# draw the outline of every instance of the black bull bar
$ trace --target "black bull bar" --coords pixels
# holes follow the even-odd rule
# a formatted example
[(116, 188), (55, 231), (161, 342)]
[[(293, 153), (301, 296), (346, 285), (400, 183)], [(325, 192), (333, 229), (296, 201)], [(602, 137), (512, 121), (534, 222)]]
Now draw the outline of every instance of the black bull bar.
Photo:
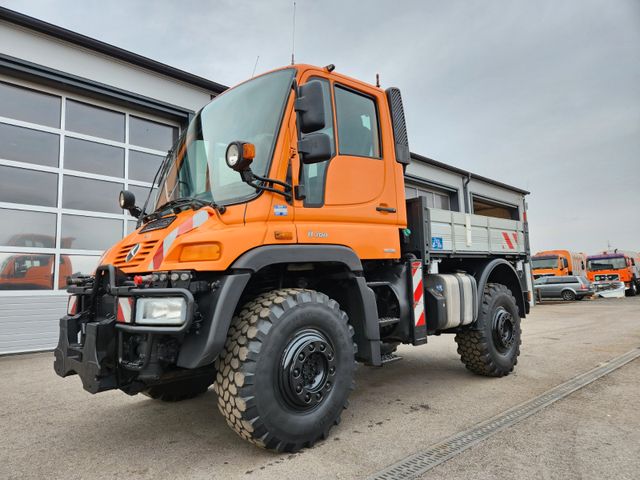
[[(123, 367), (129, 370), (141, 370), (149, 360), (151, 341), (147, 342), (148, 349), (142, 354), (143, 363), (133, 365), (122, 360), (122, 338), (123, 332), (148, 335), (150, 341), (152, 335), (181, 334), (188, 330), (193, 319), (194, 299), (190, 291), (182, 288), (137, 288), (133, 285), (127, 285), (123, 274), (112, 266), (108, 265), (98, 268), (95, 278), (89, 284), (70, 286), (67, 291), (73, 295), (79, 295), (79, 313), (72, 315), (65, 315), (60, 320), (59, 342), (54, 352), (54, 370), (61, 377), (78, 374), (85, 390), (95, 393), (120, 387), (118, 369)], [(120, 323), (116, 321), (117, 299), (123, 297), (134, 297), (132, 319), (135, 313), (135, 299), (142, 297), (164, 297), (167, 296), (183, 296), (187, 305), (185, 322), (179, 326), (143, 326), (130, 323)], [(117, 286), (116, 282), (125, 284)]]

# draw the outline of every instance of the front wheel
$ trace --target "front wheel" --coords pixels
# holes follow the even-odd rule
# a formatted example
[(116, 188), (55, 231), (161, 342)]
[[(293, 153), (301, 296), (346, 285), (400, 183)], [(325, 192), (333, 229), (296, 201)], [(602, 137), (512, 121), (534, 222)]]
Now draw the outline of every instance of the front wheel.
[(636, 296), (638, 293), (638, 288), (635, 277), (631, 282), (630, 287), (630, 288), (626, 290), (626, 295), (630, 297)]
[(519, 348), (521, 343), (521, 321), (515, 299), (509, 289), (505, 285), (490, 283), (485, 287), (479, 317), (474, 327), (462, 331), (456, 334), (455, 340), (458, 345), (458, 352), (467, 369), (477, 374), (494, 377), (501, 377), (509, 374), (513, 370), (520, 352)]
[(331, 427), (339, 422), (341, 412), (346, 407), (348, 395), (352, 389), (355, 364), (355, 346), (353, 342), (353, 329), (347, 322), (347, 316), (335, 301), (316, 291), (300, 289), (280, 289), (260, 295), (245, 305), (232, 322), (224, 348), (216, 363), (218, 373), (214, 386), (218, 399), (218, 407), (230, 426), (243, 438), (263, 448), (290, 452), (311, 446), (317, 441), (326, 437)]

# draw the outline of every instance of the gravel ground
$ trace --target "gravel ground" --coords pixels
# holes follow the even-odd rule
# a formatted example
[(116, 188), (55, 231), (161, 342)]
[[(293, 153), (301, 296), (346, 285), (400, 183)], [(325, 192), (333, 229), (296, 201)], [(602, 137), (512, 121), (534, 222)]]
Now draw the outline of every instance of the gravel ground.
[[(408, 455), (479, 422), (640, 345), (640, 297), (566, 303), (547, 303), (538, 307), (524, 320), (522, 353), (515, 373), (499, 380), (471, 375), (460, 363), (452, 336), (433, 337), (426, 346), (400, 348), (404, 360), (381, 368), (359, 367), (349, 409), (344, 412), (341, 424), (332, 430), (330, 439), (298, 454), (276, 454), (248, 445), (226, 426), (217, 408), (213, 390), (198, 398), (178, 404), (164, 404), (141, 396), (129, 397), (115, 390), (92, 396), (83, 390), (78, 377), (58, 378), (52, 370), (52, 353), (0, 357), (0, 377), (4, 382), (0, 394), (0, 478), (169, 478), (222, 479), (250, 477), (288, 479), (363, 478)], [(499, 434), (428, 473), (428, 478), (638, 478), (638, 438), (639, 359), (628, 365), (523, 422)]]

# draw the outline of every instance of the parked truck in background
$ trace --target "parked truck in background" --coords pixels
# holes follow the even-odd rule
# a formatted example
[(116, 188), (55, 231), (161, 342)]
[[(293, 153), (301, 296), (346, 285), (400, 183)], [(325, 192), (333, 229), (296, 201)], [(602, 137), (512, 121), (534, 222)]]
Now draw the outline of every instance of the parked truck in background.
[[(60, 377), (78, 373), (85, 389), (92, 393), (115, 389), (169, 401), (197, 396), (213, 384), (221, 414), (241, 437), (257, 445), (280, 451), (296, 451), (326, 437), (331, 427), (338, 422), (354, 384), (354, 360), (375, 367), (400, 359), (394, 353), (398, 344), (424, 345), (430, 335), (453, 334), (463, 363), (476, 374), (499, 378), (512, 372), (520, 351), (521, 319), (528, 313), (531, 294), (525, 191), (432, 162), (410, 153), (400, 92), (394, 88), (384, 90), (334, 72), (333, 66), (294, 65), (256, 77), (218, 96), (195, 116), (159, 169), (157, 201), (150, 208), (137, 206), (131, 192), (122, 191), (119, 203), (140, 219), (136, 230), (106, 252), (93, 276), (70, 278), (69, 313), (61, 319), (54, 366)], [(477, 214), (488, 205), (500, 213), (501, 218)], [(426, 166), (445, 180), (431, 192), (434, 180)]]
[(586, 262), (587, 258), (586, 254), (567, 250), (549, 250), (536, 253), (531, 259), (534, 279), (544, 276), (567, 276), (571, 275), (586, 276)]
[(620, 251), (616, 249), (612, 251), (604, 251), (600, 254), (592, 255), (587, 258), (588, 278), (594, 285), (597, 290), (608, 287), (611, 283), (623, 282), (625, 286), (625, 292), (627, 296), (633, 296), (637, 295), (640, 288), (640, 253), (631, 251)]

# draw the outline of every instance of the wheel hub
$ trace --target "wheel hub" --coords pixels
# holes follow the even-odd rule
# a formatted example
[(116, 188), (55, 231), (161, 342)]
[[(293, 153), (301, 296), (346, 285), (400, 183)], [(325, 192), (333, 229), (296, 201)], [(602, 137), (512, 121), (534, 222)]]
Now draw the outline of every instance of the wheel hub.
[(336, 373), (336, 364), (335, 353), (330, 342), (319, 330), (309, 329), (297, 333), (284, 349), (279, 374), (279, 386), (285, 400), (290, 406), (299, 411), (309, 410), (320, 404), (332, 388), (333, 379)]
[(499, 307), (494, 314), (493, 329), (493, 334), (496, 345), (503, 352), (511, 348), (514, 341), (514, 323), (512, 314), (503, 307)]

